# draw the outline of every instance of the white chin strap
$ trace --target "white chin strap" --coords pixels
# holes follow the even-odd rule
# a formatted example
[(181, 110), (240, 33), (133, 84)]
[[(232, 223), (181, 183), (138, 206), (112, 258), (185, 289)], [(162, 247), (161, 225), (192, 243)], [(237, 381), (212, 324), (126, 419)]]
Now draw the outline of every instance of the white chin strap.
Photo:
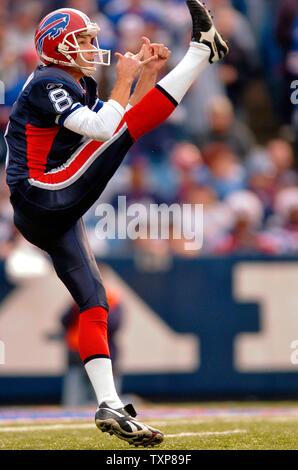
[(85, 76), (91, 76), (95, 73), (96, 69), (96, 67), (87, 67), (77, 66)]

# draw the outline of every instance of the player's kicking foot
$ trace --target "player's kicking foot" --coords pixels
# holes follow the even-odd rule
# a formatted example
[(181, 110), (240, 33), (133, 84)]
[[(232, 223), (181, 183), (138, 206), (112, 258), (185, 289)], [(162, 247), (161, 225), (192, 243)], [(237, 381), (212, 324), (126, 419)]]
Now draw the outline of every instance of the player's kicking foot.
[(192, 18), (193, 26), (192, 41), (205, 44), (210, 48), (210, 53), (209, 62), (212, 63), (216, 62), (221, 59), (229, 52), (229, 48), (225, 42), (217, 31), (214, 25), (210, 14), (204, 4), (198, 0), (186, 0), (187, 5), (189, 9)]
[(141, 446), (146, 447), (158, 445), (163, 441), (164, 437), (160, 431), (153, 428), (140, 422), (135, 418), (137, 414), (132, 404), (127, 405), (123, 408), (115, 410), (111, 408), (105, 403), (103, 402), (99, 407), (95, 415), (95, 421), (96, 425), (101, 431), (106, 432), (128, 442), (130, 444), (136, 446)]

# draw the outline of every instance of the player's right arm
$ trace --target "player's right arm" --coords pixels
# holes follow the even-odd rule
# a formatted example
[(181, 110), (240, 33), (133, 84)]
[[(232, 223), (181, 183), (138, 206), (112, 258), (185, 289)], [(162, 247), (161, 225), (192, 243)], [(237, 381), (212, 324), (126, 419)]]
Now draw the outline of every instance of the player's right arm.
[(84, 104), (84, 90), (74, 82), (72, 83), (54, 76), (53, 78), (38, 80), (26, 89), (23, 96), (28, 100), (32, 110), (31, 117), (31, 124), (41, 128), (55, 128), (57, 125), (68, 129), (80, 135), (99, 141), (106, 141), (113, 135), (123, 117), (125, 110), (118, 102), (112, 99), (104, 103), (97, 99), (93, 110)]

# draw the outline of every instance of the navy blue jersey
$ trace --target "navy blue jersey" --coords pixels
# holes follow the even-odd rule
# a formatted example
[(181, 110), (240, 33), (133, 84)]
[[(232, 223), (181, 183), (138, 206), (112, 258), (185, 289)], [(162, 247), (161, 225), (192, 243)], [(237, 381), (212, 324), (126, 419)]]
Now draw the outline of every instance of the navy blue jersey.
[(6, 139), (8, 147), (7, 164), (7, 182), (9, 186), (15, 185), (18, 181), (37, 176), (63, 165), (82, 142), (84, 137), (63, 127), (64, 120), (80, 107), (86, 106), (97, 112), (104, 104), (97, 98), (97, 83), (92, 77), (84, 77), (78, 82), (68, 72), (56, 67), (39, 65), (28, 79), (22, 91), (13, 106), (6, 134)]

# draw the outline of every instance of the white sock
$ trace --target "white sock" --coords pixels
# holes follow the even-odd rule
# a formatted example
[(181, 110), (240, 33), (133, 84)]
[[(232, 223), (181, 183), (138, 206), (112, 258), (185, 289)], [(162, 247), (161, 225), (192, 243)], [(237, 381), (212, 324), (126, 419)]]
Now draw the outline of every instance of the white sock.
[(165, 90), (179, 103), (180, 103), (183, 97), (202, 71), (209, 65), (209, 61), (210, 51), (209, 47), (201, 43), (191, 42), (188, 50), (183, 58), (174, 69), (157, 83)]
[(104, 402), (112, 408), (117, 409), (121, 408), (124, 406), (119, 397), (116, 391), (113, 377), (111, 360), (107, 358), (96, 358), (89, 361), (85, 364), (85, 368), (94, 389), (99, 405)]

